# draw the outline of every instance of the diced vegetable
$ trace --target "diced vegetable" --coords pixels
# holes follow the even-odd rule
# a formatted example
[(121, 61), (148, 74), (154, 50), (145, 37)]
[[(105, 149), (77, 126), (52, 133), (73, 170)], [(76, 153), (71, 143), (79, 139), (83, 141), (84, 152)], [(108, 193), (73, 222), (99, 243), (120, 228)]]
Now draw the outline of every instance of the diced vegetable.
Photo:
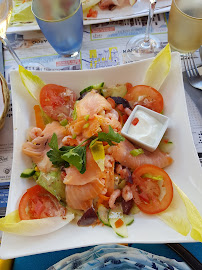
[(83, 89), (80, 93), (80, 95), (81, 95), (92, 90), (93, 89), (97, 90), (101, 90), (103, 88), (104, 84), (104, 82), (102, 82), (102, 83), (94, 85), (88, 86), (88, 87)]
[(124, 218), (126, 226), (127, 226), (131, 225), (134, 221), (134, 216), (132, 215), (125, 215), (124, 213)]
[(108, 209), (102, 204), (101, 203), (98, 207), (98, 211), (97, 214), (98, 212), (98, 217), (101, 222), (105, 225), (110, 227), (111, 226), (109, 222), (109, 209)]
[(26, 169), (21, 173), (20, 177), (24, 178), (28, 178), (33, 176), (34, 175), (36, 171), (33, 169)]
[(60, 121), (60, 125), (65, 126), (68, 124), (68, 120), (66, 119), (62, 119), (64, 120)]
[[(114, 209), (110, 209), (109, 214), (109, 222), (111, 226), (117, 235), (118, 235), (125, 238), (126, 237), (128, 237), (128, 234), (126, 224), (124, 219), (123, 212), (121, 205), (120, 204)], [(122, 226), (118, 227), (117, 229), (116, 224), (116, 223), (120, 218), (123, 222)]]
[(162, 140), (159, 145), (160, 146), (158, 146), (161, 151), (166, 153), (170, 153), (173, 149), (174, 145), (173, 142), (169, 141), (166, 139), (162, 139)]
[(100, 91), (103, 96), (106, 97), (110, 97), (108, 96), (115, 97), (123, 97), (125, 96), (127, 92), (127, 88), (125, 84), (120, 84), (122, 85), (118, 85), (111, 87), (103, 89)]
[(43, 118), (42, 111), (39, 105), (35, 105), (34, 107), (35, 115), (36, 125), (37, 127), (42, 129), (42, 131), (45, 127), (44, 119)]
[(136, 204), (134, 203), (129, 213), (132, 215), (134, 215), (140, 212), (140, 210)]
[(163, 180), (163, 176), (159, 175), (154, 175), (147, 173), (143, 175), (140, 177), (145, 178), (149, 178), (155, 180)]
[(141, 148), (137, 149), (135, 149), (131, 151), (130, 152), (131, 155), (133, 156), (137, 156), (144, 153), (143, 149)]

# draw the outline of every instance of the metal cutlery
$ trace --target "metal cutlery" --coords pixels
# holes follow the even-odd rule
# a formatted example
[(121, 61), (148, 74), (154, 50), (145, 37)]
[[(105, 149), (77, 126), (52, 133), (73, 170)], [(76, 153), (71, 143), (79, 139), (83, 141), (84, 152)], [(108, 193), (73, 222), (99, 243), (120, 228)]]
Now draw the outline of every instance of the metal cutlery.
[(189, 83), (194, 87), (200, 90), (202, 90), (202, 77), (199, 73), (195, 63), (193, 57), (191, 53), (189, 53), (184, 55), (183, 56), (183, 60), (185, 69)]

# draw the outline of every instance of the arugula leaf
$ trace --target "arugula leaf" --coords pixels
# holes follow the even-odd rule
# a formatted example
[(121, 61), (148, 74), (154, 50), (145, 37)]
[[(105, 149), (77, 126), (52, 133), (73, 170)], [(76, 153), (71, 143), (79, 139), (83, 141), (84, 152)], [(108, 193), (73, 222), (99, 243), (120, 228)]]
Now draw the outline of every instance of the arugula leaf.
[(123, 138), (119, 133), (114, 132), (113, 128), (110, 125), (109, 128), (109, 132), (107, 133), (102, 132), (98, 132), (98, 140), (100, 141), (104, 141), (108, 143), (109, 145), (113, 145), (113, 142), (120, 143), (120, 142), (125, 140), (124, 136)]
[(71, 164), (77, 168), (82, 175), (86, 170), (86, 146), (78, 146), (80, 147), (75, 147), (71, 149), (67, 152), (61, 156), (62, 159), (66, 161), (70, 164)]

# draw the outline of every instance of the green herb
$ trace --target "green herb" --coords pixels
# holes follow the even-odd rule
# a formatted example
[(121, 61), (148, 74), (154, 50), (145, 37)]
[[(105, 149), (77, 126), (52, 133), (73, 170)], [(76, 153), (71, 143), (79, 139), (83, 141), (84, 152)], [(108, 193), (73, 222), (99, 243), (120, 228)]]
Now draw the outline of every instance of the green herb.
[(68, 120), (66, 119), (62, 119), (64, 120), (60, 121), (60, 125), (62, 126), (66, 126), (68, 124)]
[[(54, 133), (49, 144), (49, 146), (53, 149), (49, 151), (48, 150), (47, 155), (54, 166), (59, 167), (63, 166), (69, 168), (70, 164), (76, 167), (81, 174), (83, 174), (86, 170), (86, 149), (88, 145), (92, 146), (96, 141), (106, 141), (109, 145), (113, 145), (113, 142), (119, 143), (120, 141), (124, 141), (124, 138), (119, 134), (114, 132), (111, 126), (109, 126), (109, 131), (108, 133), (100, 132), (98, 133), (98, 137), (93, 136), (85, 140), (78, 145), (76, 146), (64, 146), (59, 149), (58, 148), (58, 144), (57, 135)], [(84, 145), (82, 144), (87, 143)]]
[(83, 126), (83, 130), (84, 129), (88, 128), (90, 124), (88, 123), (87, 123)]
[(142, 174), (142, 178), (149, 178), (155, 180), (163, 180), (163, 177), (160, 175), (155, 176), (151, 174), (147, 173), (143, 175)]
[(74, 105), (74, 109), (72, 113), (73, 120), (75, 121), (77, 119), (77, 115), (76, 106), (78, 102), (77, 100)]
[(77, 146), (67, 152), (63, 155), (62, 154), (61, 158), (66, 161), (70, 164), (71, 164), (77, 168), (82, 175), (86, 170), (86, 146)]
[(143, 149), (139, 148), (140, 149), (135, 149), (131, 151), (130, 152), (131, 155), (134, 156), (134, 157), (144, 153)]
[(98, 140), (100, 141), (104, 141), (108, 143), (109, 145), (113, 145), (113, 142), (120, 143), (120, 142), (125, 140), (124, 136), (123, 138), (119, 133), (114, 132), (113, 128), (110, 125), (109, 127), (109, 131), (108, 133), (100, 132), (98, 134)]
[(89, 115), (85, 115), (84, 118), (85, 121), (88, 121), (89, 119)]
[(73, 134), (72, 137), (72, 139), (76, 139), (77, 135), (75, 134)]
[[(47, 155), (54, 166), (58, 167), (62, 166), (67, 167), (69, 167), (69, 163), (67, 162), (63, 159), (61, 157), (65, 152), (73, 148), (73, 146), (67, 146), (62, 147), (61, 149), (58, 149), (58, 144), (57, 135), (54, 133), (49, 144), (49, 145), (53, 150), (48, 151), (47, 154)], [(64, 151), (64, 147), (65, 147), (65, 149)]]

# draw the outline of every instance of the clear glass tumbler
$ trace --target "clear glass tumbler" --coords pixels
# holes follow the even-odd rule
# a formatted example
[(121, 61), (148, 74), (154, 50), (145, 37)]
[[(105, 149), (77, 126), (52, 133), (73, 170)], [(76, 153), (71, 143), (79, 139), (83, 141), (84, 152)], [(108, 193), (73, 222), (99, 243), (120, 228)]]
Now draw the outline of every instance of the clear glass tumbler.
[(58, 54), (63, 55), (68, 57), (72, 57), (76, 56), (79, 52), (81, 48), (83, 36), (83, 15), (82, 8), (80, 0), (32, 0), (32, 11), (42, 32), (52, 46)]
[(172, 49), (184, 53), (193, 52), (199, 48), (202, 44), (202, 0), (172, 0), (171, 10), (170, 11), (168, 25), (168, 41)]

